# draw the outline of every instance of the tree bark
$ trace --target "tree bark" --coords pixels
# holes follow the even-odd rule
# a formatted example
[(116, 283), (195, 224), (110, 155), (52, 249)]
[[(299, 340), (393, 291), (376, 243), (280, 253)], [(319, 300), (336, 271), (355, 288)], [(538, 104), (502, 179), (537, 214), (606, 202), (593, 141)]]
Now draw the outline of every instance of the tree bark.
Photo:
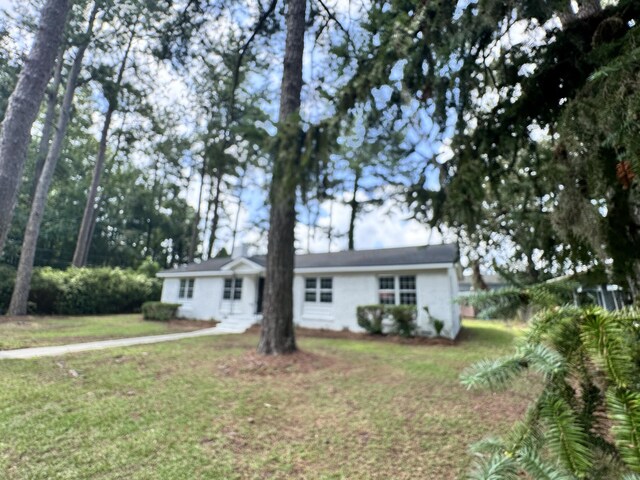
[(85, 265), (88, 257), (88, 252), (91, 242), (93, 227), (95, 220), (96, 199), (103, 171), (104, 171), (107, 145), (112, 117), (118, 105), (118, 97), (132, 44), (135, 37), (136, 20), (134, 23), (117, 76), (115, 84), (115, 91), (112, 98), (108, 99), (108, 108), (105, 117), (100, 140), (98, 154), (92, 175), (92, 179), (88, 193), (82, 220), (72, 261), (72, 265), (76, 267), (81, 267)]
[(472, 285), (475, 291), (485, 291), (489, 290), (489, 288), (485, 281), (480, 269), (480, 260), (474, 260), (471, 262), (472, 274)]
[(82, 66), (83, 58), (91, 38), (93, 30), (93, 26), (98, 9), (96, 3), (91, 13), (84, 43), (79, 46), (68, 78), (63, 102), (59, 114), (55, 136), (46, 158), (31, 207), (30, 213), (24, 235), (14, 289), (8, 311), (8, 315), (26, 315), (28, 299), (35, 257), (36, 247), (49, 189), (53, 178), (54, 171), (61, 153), (72, 106), (75, 91)]
[(359, 187), (360, 174), (360, 170), (356, 168), (355, 173), (354, 182), (352, 194), (352, 198), (349, 204), (351, 208), (349, 225), (348, 236), (348, 250), (354, 250), (354, 241), (355, 223), (357, 216), (359, 208), (359, 204), (356, 198)]
[[(209, 226), (209, 220), (211, 216), (211, 212), (213, 201), (213, 178), (210, 174), (209, 179), (210, 178), (207, 204), (207, 208), (204, 217), (203, 234), (206, 235), (207, 229)], [(204, 260), (208, 259), (208, 252), (207, 245), (203, 238), (201, 259)]]
[(201, 217), (201, 206), (204, 187), (205, 176), (206, 166), (206, 156), (203, 161), (201, 172), (200, 179), (201, 180), (199, 190), (198, 203), (196, 211), (196, 214), (192, 228), (190, 243), (188, 254), (188, 262), (190, 263), (194, 261), (195, 256), (195, 252), (198, 242), (199, 225)]
[(32, 124), (35, 120), (47, 86), (61, 42), (69, 6), (69, 0), (48, 0), (42, 10), (38, 31), (32, 48), (21, 72), (15, 88), (9, 100), (5, 116), (0, 129), (0, 255), (3, 250), (11, 223), (26, 158)]
[(294, 232), (296, 220), (295, 204), (297, 187), (299, 182), (299, 160), (301, 148), (299, 113), (301, 98), (306, 0), (289, 0), (286, 18), (287, 31), (280, 103), (278, 135), (278, 151), (273, 170), (270, 194), (270, 219), (264, 300), (264, 310), (261, 334), (258, 351), (263, 354), (285, 354), (295, 352), (296, 346), (293, 319), (293, 302)]
[(219, 209), (220, 199), (222, 180), (222, 172), (220, 171), (216, 177), (216, 187), (215, 194), (213, 202), (213, 216), (211, 225), (211, 229), (208, 248), (208, 259), (213, 257), (214, 246), (216, 238), (217, 229), (219, 224)]
[(64, 63), (64, 57), (65, 49), (61, 47), (56, 63), (52, 85), (47, 93), (47, 106), (43, 125), (43, 129), (35, 162), (34, 173), (30, 195), (30, 199), (33, 199), (46, 157), (49, 147), (55, 121), (55, 116), (58, 97), (58, 93), (62, 78), (62, 71)]

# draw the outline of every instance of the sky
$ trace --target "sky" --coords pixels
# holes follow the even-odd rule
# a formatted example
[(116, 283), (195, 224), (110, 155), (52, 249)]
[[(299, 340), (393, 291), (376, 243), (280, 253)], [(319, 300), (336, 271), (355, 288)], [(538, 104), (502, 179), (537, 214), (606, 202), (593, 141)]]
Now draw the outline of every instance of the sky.
[[(389, 203), (360, 214), (356, 222), (355, 235), (355, 249), (366, 249), (424, 245), (428, 243), (439, 243), (444, 240), (439, 233), (431, 230), (421, 223), (409, 218), (407, 212)], [(349, 209), (343, 202), (335, 201), (321, 204), (318, 228), (311, 228), (300, 222), (296, 229), (296, 246), (299, 251), (315, 253), (347, 249), (346, 233), (349, 225)], [(263, 253), (266, 249), (266, 238), (251, 226), (252, 220), (264, 213), (265, 185), (261, 188), (248, 186), (245, 190), (239, 216), (240, 231), (236, 245), (243, 243), (253, 244), (253, 251)], [(160, 103), (171, 105), (182, 102), (189, 94), (189, 89), (184, 80), (173, 70), (160, 65), (157, 74), (158, 87), (156, 95)], [(316, 49), (311, 49), (307, 38), (305, 53), (305, 95), (312, 98), (316, 95), (313, 89), (314, 65), (322, 65), (322, 59), (318, 59)], [(348, 0), (338, 0), (335, 4), (336, 14), (348, 23), (347, 19), (352, 17), (351, 4)], [(235, 220), (237, 200), (230, 195), (223, 199), (227, 204), (227, 210), (232, 216), (228, 222), (232, 224)], [(198, 197), (198, 185), (194, 184), (186, 194), (188, 201), (195, 209)], [(228, 251), (232, 248), (229, 231), (221, 237), (224, 244), (219, 244), (217, 248), (225, 247)], [(10, 9), (15, 0), (0, 0), (0, 9)], [(330, 241), (327, 231), (330, 225), (333, 233)], [(278, 85), (280, 79), (276, 76), (272, 81)], [(272, 116), (277, 115), (277, 108), (271, 111)], [(185, 129), (191, 128), (185, 124)], [(453, 238), (446, 238), (449, 242)]]

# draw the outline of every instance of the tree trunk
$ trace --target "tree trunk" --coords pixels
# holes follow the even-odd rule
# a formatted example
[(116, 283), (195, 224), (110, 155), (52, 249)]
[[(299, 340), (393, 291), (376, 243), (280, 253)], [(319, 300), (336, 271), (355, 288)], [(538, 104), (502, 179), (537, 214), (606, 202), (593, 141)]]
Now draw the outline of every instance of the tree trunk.
[(359, 204), (356, 198), (359, 187), (360, 174), (360, 170), (356, 168), (352, 196), (352, 198), (349, 204), (351, 208), (349, 225), (348, 236), (348, 250), (354, 250), (354, 240), (355, 222), (358, 214)]
[(213, 215), (211, 227), (211, 231), (209, 240), (208, 251), (208, 259), (213, 257), (214, 246), (216, 238), (217, 229), (219, 224), (219, 209), (220, 199), (222, 180), (222, 172), (220, 171), (216, 177), (216, 189), (214, 198), (213, 203)]
[[(213, 202), (213, 178), (214, 177), (210, 176), (210, 182), (208, 196), (207, 204), (207, 208), (204, 216), (203, 235), (206, 235), (207, 228), (209, 227), (209, 219), (210, 219)], [(203, 238), (201, 259), (204, 260), (208, 259), (208, 252), (207, 245)]]
[(30, 195), (30, 199), (33, 199), (46, 157), (49, 147), (54, 125), (56, 109), (58, 98), (58, 93), (62, 78), (62, 71), (64, 63), (64, 57), (65, 49), (61, 48), (56, 62), (56, 66), (52, 84), (47, 94), (47, 106), (43, 125), (43, 129), (35, 162), (34, 173)]
[(471, 262), (472, 274), (472, 285), (475, 291), (485, 291), (490, 290), (484, 279), (480, 269), (480, 260), (474, 260)]
[(204, 187), (204, 183), (206, 167), (206, 156), (203, 160), (200, 178), (201, 180), (199, 190), (198, 203), (196, 211), (196, 215), (194, 221), (192, 229), (189, 249), (188, 256), (188, 262), (190, 263), (194, 261), (195, 256), (195, 252), (198, 242), (199, 225), (201, 217), (201, 206)]
[(237, 234), (239, 226), (239, 220), (241, 212), (242, 206), (242, 197), (244, 190), (244, 181), (248, 170), (246, 165), (240, 178), (240, 187), (238, 193), (238, 202), (235, 220), (232, 234), (231, 255), (233, 255), (235, 249)]
[(72, 106), (73, 99), (79, 75), (81, 71), (83, 58), (92, 35), (94, 22), (97, 12), (97, 2), (91, 13), (85, 41), (78, 49), (68, 78), (63, 102), (61, 106), (54, 138), (46, 158), (31, 207), (30, 213), (24, 235), (14, 289), (8, 311), (8, 315), (26, 315), (28, 299), (38, 237), (49, 190), (57, 163), (61, 153)]
[(293, 287), (294, 247), (296, 216), (295, 208), (297, 187), (299, 182), (299, 161), (301, 146), (299, 111), (301, 98), (306, 0), (289, 0), (286, 18), (287, 31), (280, 103), (278, 135), (278, 151), (273, 170), (270, 194), (270, 219), (264, 300), (264, 310), (261, 335), (258, 351), (263, 354), (283, 354), (295, 352), (296, 346), (293, 319)]
[(9, 100), (4, 119), (0, 128), (0, 254), (2, 253), (10, 226), (26, 159), (32, 124), (35, 120), (47, 86), (61, 42), (69, 6), (69, 0), (48, 0), (43, 8), (34, 44), (22, 70), (15, 88)]
[(79, 232), (72, 262), (72, 266), (79, 267), (85, 266), (88, 256), (88, 251), (90, 247), (94, 221), (96, 217), (95, 212), (97, 194), (105, 164), (107, 144), (108, 140), (110, 125), (114, 111), (117, 109), (119, 92), (132, 44), (135, 36), (136, 21), (134, 23), (117, 76), (115, 84), (115, 91), (112, 98), (108, 99), (108, 108), (105, 117), (100, 140), (98, 154), (94, 167), (91, 184), (87, 195), (87, 199)]

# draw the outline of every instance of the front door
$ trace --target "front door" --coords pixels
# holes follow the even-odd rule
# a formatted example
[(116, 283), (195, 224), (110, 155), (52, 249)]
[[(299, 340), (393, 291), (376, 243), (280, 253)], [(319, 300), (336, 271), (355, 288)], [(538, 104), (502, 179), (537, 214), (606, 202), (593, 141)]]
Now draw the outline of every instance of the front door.
[(257, 305), (257, 309), (256, 313), (261, 315), (262, 311), (263, 297), (264, 289), (264, 285), (265, 281), (264, 277), (260, 277), (259, 280), (258, 284)]

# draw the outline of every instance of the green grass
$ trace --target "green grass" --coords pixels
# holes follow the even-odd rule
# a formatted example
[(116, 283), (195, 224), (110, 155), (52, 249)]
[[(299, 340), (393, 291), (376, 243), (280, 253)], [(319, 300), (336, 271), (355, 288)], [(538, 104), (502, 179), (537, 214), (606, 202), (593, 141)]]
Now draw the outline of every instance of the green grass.
[[(182, 326), (174, 323), (162, 322), (144, 321), (140, 315), (114, 315), (112, 316), (54, 317), (26, 317), (20, 320), (0, 321), (0, 350), (49, 345), (56, 345), (68, 343), (159, 334), (198, 328), (190, 324)], [(203, 322), (202, 328), (211, 326)]]
[(453, 346), (401, 345), (376, 341), (311, 338), (299, 338), (299, 345), (306, 354), (298, 364), (284, 357), (273, 363), (250, 354), (259, 340), (255, 334), (221, 336), (41, 359), (1, 361), (0, 376), (0, 478), (13, 479), (291, 479), (459, 479), (469, 462), (468, 445), (484, 436), (503, 432), (523, 411), (532, 395), (531, 382), (518, 384), (512, 393), (467, 392), (459, 385), (458, 373), (473, 361), (506, 352), (518, 331), (497, 323), (467, 322), (464, 340)]

